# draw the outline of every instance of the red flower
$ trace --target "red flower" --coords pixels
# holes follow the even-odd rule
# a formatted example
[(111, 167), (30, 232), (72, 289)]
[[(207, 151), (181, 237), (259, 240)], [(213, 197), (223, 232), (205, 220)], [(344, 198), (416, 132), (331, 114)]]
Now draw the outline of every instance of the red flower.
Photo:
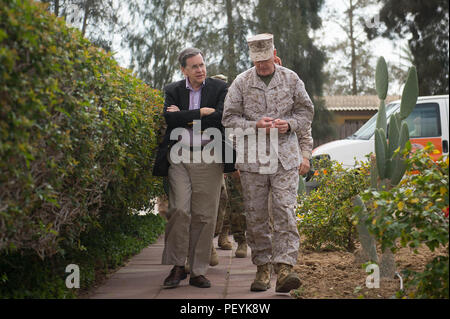
[(447, 206), (447, 207), (442, 209), (443, 212), (445, 217), (448, 218), (449, 216), (449, 206)]

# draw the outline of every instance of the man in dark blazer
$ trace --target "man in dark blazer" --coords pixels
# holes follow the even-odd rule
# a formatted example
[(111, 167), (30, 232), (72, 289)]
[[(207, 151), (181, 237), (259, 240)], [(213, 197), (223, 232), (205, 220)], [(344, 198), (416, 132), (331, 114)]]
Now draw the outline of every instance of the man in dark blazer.
[[(164, 281), (163, 288), (173, 288), (178, 286), (181, 280), (188, 278), (184, 267), (187, 256), (189, 255), (190, 276), (189, 284), (203, 288), (208, 288), (211, 284), (205, 276), (209, 263), (219, 203), (221, 184), (223, 173), (235, 171), (234, 164), (235, 154), (233, 149), (233, 161), (229, 163), (224, 162), (227, 147), (232, 147), (226, 141), (224, 134), (224, 129), (221, 123), (224, 100), (227, 93), (227, 84), (221, 80), (206, 78), (206, 67), (201, 50), (189, 48), (182, 51), (179, 56), (180, 67), (186, 79), (166, 85), (165, 90), (164, 115), (167, 125), (167, 129), (163, 140), (159, 148), (153, 172), (154, 176), (167, 176), (169, 185), (169, 205), (167, 215), (168, 221), (165, 232), (165, 246), (162, 258), (162, 263), (174, 266), (169, 275)], [(193, 158), (199, 158), (204, 146), (212, 141), (201, 139), (201, 147), (192, 143), (192, 137), (195, 132), (192, 128), (194, 121), (201, 121), (201, 131), (211, 128), (217, 128), (221, 133), (222, 156), (211, 163), (194, 161)], [(173, 158), (175, 152), (170, 152), (171, 147), (182, 142), (188, 153), (188, 161), (180, 161)], [(173, 130), (180, 128), (189, 133), (187, 137), (187, 146), (185, 138), (172, 140), (170, 136)]]

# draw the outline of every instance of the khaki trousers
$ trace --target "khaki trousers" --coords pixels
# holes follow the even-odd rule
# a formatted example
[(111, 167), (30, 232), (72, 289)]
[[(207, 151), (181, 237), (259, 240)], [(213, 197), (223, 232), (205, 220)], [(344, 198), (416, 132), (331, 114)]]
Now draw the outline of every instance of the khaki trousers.
[(169, 205), (167, 215), (168, 220), (165, 231), (165, 245), (162, 258), (162, 264), (184, 266), (188, 254), (190, 265), (191, 277), (205, 275), (209, 265), (212, 243), (217, 217), (221, 185), (223, 177), (223, 163), (191, 163), (183, 163), (175, 164), (169, 159), (170, 165), (168, 173), (169, 188)]

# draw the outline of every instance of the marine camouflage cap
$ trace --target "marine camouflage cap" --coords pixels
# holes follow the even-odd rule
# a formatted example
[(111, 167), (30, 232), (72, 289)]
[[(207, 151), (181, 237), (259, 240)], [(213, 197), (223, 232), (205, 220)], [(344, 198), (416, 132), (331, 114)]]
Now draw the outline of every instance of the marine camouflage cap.
[(268, 33), (262, 33), (264, 34), (259, 34), (251, 37), (247, 39), (247, 41), (249, 48), (250, 57), (253, 62), (261, 61), (270, 59), (274, 55), (273, 35)]
[(211, 78), (217, 79), (227, 82), (228, 79), (227, 76), (226, 76), (222, 74), (219, 74), (211, 76)]

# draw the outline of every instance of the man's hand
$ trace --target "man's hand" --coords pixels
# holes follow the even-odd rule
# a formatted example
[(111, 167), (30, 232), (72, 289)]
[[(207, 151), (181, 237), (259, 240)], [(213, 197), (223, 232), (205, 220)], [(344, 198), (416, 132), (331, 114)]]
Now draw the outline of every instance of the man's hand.
[(201, 108), (200, 109), (200, 117), (206, 116), (211, 114), (216, 111), (215, 110), (214, 108), (205, 107)]
[(259, 128), (266, 128), (266, 134), (270, 133), (270, 128), (273, 128), (273, 121), (274, 119), (270, 117), (263, 117), (256, 123), (256, 127)]
[(167, 112), (176, 112), (181, 110), (177, 107), (179, 106), (173, 105), (169, 105), (171, 106), (167, 107)]
[(299, 167), (299, 173), (300, 175), (304, 175), (308, 173), (310, 169), (310, 162), (308, 158), (304, 157), (303, 156), (303, 160), (300, 166)]
[(274, 122), (274, 127), (278, 129), (280, 133), (284, 134), (284, 133), (288, 132), (289, 128), (290, 128), (288, 122), (284, 120), (279, 119), (275, 119)]

